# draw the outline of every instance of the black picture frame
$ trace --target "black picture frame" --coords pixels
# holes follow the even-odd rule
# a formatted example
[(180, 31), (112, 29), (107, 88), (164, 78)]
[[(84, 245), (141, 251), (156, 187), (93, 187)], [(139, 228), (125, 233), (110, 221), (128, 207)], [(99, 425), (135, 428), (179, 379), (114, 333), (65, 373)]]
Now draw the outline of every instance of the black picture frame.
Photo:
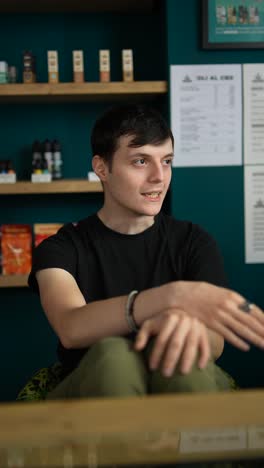
[[(255, 41), (250, 40), (250, 34), (248, 35), (249, 41), (234, 41), (232, 42), (228, 40), (219, 42), (210, 40), (209, 35), (210, 27), (209, 20), (210, 22), (209, 13), (209, 3), (215, 0), (201, 0), (201, 11), (202, 19), (201, 23), (202, 25), (202, 47), (205, 49), (264, 49), (264, 23), (263, 26), (263, 33), (261, 36), (261, 40)], [(243, 0), (240, 5), (245, 4), (245, 0)], [(227, 38), (231, 36), (227, 34)], [(263, 41), (262, 39), (263, 35)]]

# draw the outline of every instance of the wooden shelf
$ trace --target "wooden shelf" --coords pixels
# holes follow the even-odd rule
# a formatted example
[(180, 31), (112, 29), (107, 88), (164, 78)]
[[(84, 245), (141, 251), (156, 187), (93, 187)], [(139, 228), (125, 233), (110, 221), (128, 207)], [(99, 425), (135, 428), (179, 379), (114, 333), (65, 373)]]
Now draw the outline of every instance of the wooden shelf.
[(9, 287), (27, 287), (27, 285), (28, 275), (11, 275), (3, 276), (5, 275), (0, 275), (0, 288)]
[(167, 93), (167, 81), (136, 81), (132, 82), (115, 82), (103, 83), (99, 82), (71, 83), (64, 83), (52, 84), (46, 83), (22, 84), (0, 84), (0, 102), (30, 102), (35, 101), (54, 102), (61, 101), (65, 102), (72, 101), (80, 101), (117, 100), (132, 97), (139, 97), (143, 95), (144, 97), (153, 97), (157, 95), (163, 95)]
[(33, 183), (29, 181), (23, 181), (17, 182), (13, 184), (0, 184), (0, 195), (37, 194), (69, 193), (103, 192), (102, 186), (100, 182), (92, 182), (85, 179), (63, 179), (65, 180), (54, 181), (47, 183)]
[(29, 12), (34, 13), (53, 13), (57, 12), (64, 13), (93, 12), (116, 12), (139, 11), (151, 11), (156, 3), (155, 0), (139, 0), (141, 1), (130, 0), (56, 0), (58, 1), (50, 0), (0, 0), (0, 12), (11, 13), (25, 13)]

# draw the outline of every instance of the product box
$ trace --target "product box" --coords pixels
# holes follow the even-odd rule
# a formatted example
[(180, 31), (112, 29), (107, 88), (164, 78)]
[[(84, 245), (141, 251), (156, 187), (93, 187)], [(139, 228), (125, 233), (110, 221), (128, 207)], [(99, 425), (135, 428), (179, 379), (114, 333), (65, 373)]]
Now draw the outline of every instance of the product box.
[(0, 61), (0, 84), (3, 84), (8, 83), (8, 66), (7, 62), (3, 61)]
[(58, 52), (55, 50), (51, 51), (48, 51), (48, 79), (49, 83), (58, 83), (59, 81), (59, 75), (58, 56)]
[(34, 55), (33, 55), (31, 51), (25, 51), (23, 54), (23, 83), (28, 84), (35, 83), (36, 81), (36, 59)]
[(34, 246), (36, 247), (45, 239), (57, 233), (59, 229), (63, 226), (63, 224), (55, 223), (45, 223), (41, 224), (34, 224), (33, 228), (34, 236)]
[(74, 50), (73, 53), (73, 81), (77, 83), (84, 82), (84, 70), (83, 51), (81, 50)]
[(32, 174), (31, 175), (31, 182), (34, 183), (50, 183), (52, 180), (52, 174), (48, 173), (42, 174), (44, 173), (38, 174), (34, 173)]
[(123, 81), (130, 82), (134, 80), (133, 67), (133, 53), (132, 49), (123, 49), (122, 52), (122, 65), (123, 77)]
[(16, 174), (13, 168), (13, 166), (11, 160), (0, 160), (0, 184), (4, 183), (15, 183), (16, 181)]
[(5, 224), (1, 226), (1, 242), (2, 264), (2, 275), (23, 274), (27, 274), (30, 272), (32, 264), (32, 234), (30, 225), (14, 224)]
[(100, 182), (100, 179), (95, 172), (91, 171), (89, 171), (87, 175), (89, 181), (94, 182)]
[(103, 82), (109, 82), (110, 80), (110, 51), (108, 50), (99, 50), (99, 61), (100, 81)]

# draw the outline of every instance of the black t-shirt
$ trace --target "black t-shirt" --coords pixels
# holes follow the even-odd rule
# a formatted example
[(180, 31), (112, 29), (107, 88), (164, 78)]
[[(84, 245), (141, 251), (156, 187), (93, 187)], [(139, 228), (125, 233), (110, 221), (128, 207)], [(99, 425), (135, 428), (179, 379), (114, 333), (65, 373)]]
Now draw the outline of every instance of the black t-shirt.
[[(198, 226), (186, 221), (179, 221), (160, 212), (156, 217), (153, 225), (141, 233), (137, 234), (123, 234), (116, 232), (105, 226), (96, 214), (89, 217), (75, 224), (68, 224), (61, 228), (58, 233), (45, 240), (33, 251), (33, 266), (29, 278), (29, 286), (38, 293), (38, 285), (34, 274), (39, 270), (49, 268), (61, 268), (69, 272), (75, 279), (87, 303), (127, 294), (134, 289), (140, 291), (175, 280), (206, 281), (219, 286), (227, 287), (222, 259), (215, 242), (210, 235)], [(86, 349), (66, 350), (59, 342), (58, 351), (58, 356), (64, 367), (66, 373), (70, 372), (78, 363)]]

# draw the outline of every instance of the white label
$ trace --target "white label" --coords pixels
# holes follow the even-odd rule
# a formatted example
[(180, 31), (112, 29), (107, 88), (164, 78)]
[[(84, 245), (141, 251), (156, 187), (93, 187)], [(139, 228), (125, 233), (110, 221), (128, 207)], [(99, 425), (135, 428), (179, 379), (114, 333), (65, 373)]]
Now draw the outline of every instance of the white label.
[(180, 453), (204, 453), (209, 452), (232, 451), (247, 449), (247, 429), (228, 428), (230, 429), (205, 430), (187, 431), (181, 431), (180, 449), (179, 447)]
[(90, 171), (92, 172), (88, 172), (88, 179), (89, 181), (100, 182), (100, 178), (95, 174), (97, 173)]
[(48, 174), (32, 174), (31, 177), (31, 182), (35, 183), (42, 182), (51, 182), (51, 175), (50, 173)]
[(264, 426), (249, 426), (248, 431), (248, 448), (251, 449), (264, 449)]
[(0, 183), (15, 183), (16, 181), (16, 174), (0, 174)]

